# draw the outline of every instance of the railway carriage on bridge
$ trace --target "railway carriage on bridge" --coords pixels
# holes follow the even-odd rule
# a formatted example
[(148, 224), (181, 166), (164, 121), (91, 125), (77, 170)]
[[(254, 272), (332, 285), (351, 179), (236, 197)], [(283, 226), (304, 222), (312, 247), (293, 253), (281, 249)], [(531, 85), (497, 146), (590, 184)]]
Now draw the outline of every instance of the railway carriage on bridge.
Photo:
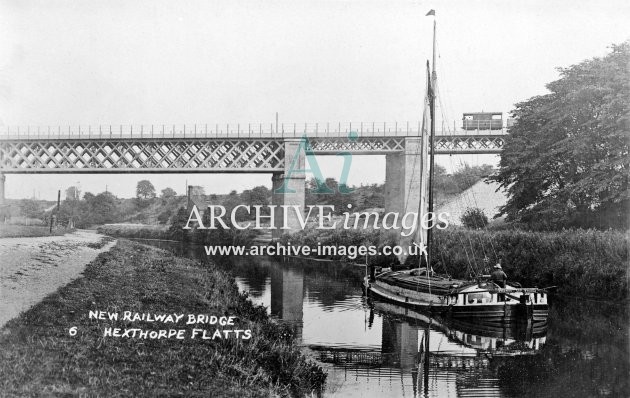
[(501, 130), (503, 127), (503, 112), (479, 112), (475, 113), (463, 113), (463, 123), (462, 128), (465, 130)]

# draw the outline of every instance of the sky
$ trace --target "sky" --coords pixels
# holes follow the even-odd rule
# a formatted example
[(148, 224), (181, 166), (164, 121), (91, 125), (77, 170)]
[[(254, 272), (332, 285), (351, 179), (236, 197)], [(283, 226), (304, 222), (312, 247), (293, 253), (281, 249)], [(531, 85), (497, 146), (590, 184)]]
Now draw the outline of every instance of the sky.
[[(592, 57), (606, 55), (609, 45), (630, 39), (630, 2), (624, 0), (600, 2), (576, 0), (492, 1), (468, 0), (435, 1), (405, 0), (291, 0), (169, 1), (157, 0), (119, 1), (0, 0), (0, 133), (7, 126), (158, 124), (273, 123), (277, 111), (281, 123), (416, 121), (422, 119), (426, 60), (431, 58), (432, 18), (424, 15), (431, 9), (437, 10), (437, 69), (441, 104), (437, 114), (450, 125), (464, 113), (484, 110), (509, 112), (516, 103), (546, 92), (545, 84), (558, 78), (557, 67), (566, 67)], [(36, 197), (50, 199), (73, 184), (94, 193), (107, 189), (121, 197), (134, 197), (136, 182), (149, 177), (158, 190), (170, 186), (183, 195), (185, 183), (204, 186), (207, 192), (225, 193), (271, 183), (271, 175), (200, 174), (180, 175), (22, 175), (7, 174), (6, 197), (10, 198)], [(356, 156), (348, 180), (355, 185), (383, 182), (386, 174), (383, 156)], [(437, 162), (452, 171), (464, 164), (497, 164), (498, 156), (488, 155), (437, 156)], [(341, 163), (333, 157), (322, 157), (318, 162), (326, 175), (339, 178)]]

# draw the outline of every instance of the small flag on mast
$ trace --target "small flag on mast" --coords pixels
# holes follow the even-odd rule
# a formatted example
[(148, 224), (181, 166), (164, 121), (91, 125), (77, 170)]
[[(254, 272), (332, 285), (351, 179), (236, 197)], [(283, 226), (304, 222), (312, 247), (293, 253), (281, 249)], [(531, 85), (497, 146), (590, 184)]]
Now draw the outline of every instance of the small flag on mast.
[(436, 10), (432, 9), (424, 16), (435, 16), (435, 11)]

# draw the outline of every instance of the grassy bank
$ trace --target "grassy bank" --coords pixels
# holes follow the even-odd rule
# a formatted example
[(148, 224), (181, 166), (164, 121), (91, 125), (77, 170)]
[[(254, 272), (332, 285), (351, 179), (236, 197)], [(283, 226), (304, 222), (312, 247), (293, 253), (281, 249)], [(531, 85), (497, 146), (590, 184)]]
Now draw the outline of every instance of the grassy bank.
[[(478, 274), (488, 274), (495, 263), (500, 261), (510, 280), (517, 281), (526, 286), (550, 287), (557, 286), (555, 292), (561, 294), (615, 300), (628, 298), (628, 268), (630, 239), (627, 234), (618, 231), (572, 230), (556, 232), (531, 232), (519, 230), (471, 230), (463, 228), (450, 227), (435, 232), (433, 266), (436, 271), (458, 278), (465, 278)], [(395, 244), (391, 236), (379, 237), (379, 231), (334, 230), (328, 231), (307, 229), (293, 235), (285, 235), (281, 241), (295, 245), (307, 245), (314, 248), (319, 244), (328, 246), (391, 245)], [(388, 266), (397, 260), (392, 256), (371, 256), (368, 263), (379, 266)], [(341, 259), (347, 256), (327, 255), (322, 258)], [(409, 257), (407, 264), (418, 264), (417, 258)], [(364, 262), (364, 258), (357, 258), (357, 262)], [(483, 261), (487, 256), (488, 262)]]
[[(270, 321), (264, 308), (254, 306), (238, 291), (232, 277), (210, 266), (204, 267), (190, 260), (174, 257), (165, 251), (122, 240), (111, 251), (102, 254), (87, 267), (83, 277), (71, 283), (7, 324), (0, 334), (0, 395), (15, 396), (170, 396), (265, 396), (300, 394), (321, 386), (326, 377), (321, 369), (306, 359), (294, 343), (291, 330)], [(252, 339), (242, 340), (233, 338), (213, 340), (140, 339), (103, 337), (104, 327), (135, 328), (153, 330), (173, 328), (189, 330), (194, 327), (214, 330), (212, 325), (175, 325), (87, 319), (89, 310), (123, 312), (235, 315), (238, 329), (251, 329)], [(69, 328), (77, 326), (78, 334), (70, 337)]]
[(131, 224), (109, 224), (97, 227), (97, 232), (114, 237), (145, 239), (154, 239), (184, 241), (199, 244), (206, 244), (211, 242), (215, 245), (250, 245), (259, 232), (252, 229), (241, 230), (233, 229), (213, 229), (203, 230), (194, 228), (189, 230), (182, 229), (184, 224), (180, 223), (175, 223), (170, 226)]
[(48, 226), (38, 226), (34, 225), (28, 226), (22, 225), (0, 224), (0, 238), (25, 237), (57, 236), (63, 235), (73, 231), (63, 228), (57, 228), (50, 232)]
[(446, 270), (452, 275), (458, 277), (466, 276), (469, 269), (483, 270), (484, 266), (483, 258), (487, 256), (490, 261), (490, 267), (499, 258), (509, 279), (518, 281), (524, 285), (541, 287), (558, 286), (557, 293), (562, 294), (605, 299), (626, 299), (628, 291), (628, 267), (630, 240), (627, 234), (618, 231), (570, 230), (555, 232), (531, 232), (518, 230), (480, 231), (454, 228), (450, 228), (435, 233), (435, 261), (440, 263), (433, 266), (440, 271)]
[(155, 225), (129, 224), (108, 224), (97, 227), (97, 232), (114, 237), (148, 239), (171, 239), (175, 240), (173, 235), (167, 226)]

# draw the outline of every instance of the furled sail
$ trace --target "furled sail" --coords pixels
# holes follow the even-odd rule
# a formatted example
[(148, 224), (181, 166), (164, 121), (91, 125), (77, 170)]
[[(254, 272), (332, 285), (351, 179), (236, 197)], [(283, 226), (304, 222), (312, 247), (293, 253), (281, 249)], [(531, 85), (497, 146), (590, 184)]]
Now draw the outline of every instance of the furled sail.
[(420, 133), (420, 151), (419, 155), (420, 163), (420, 195), (418, 207), (418, 219), (419, 223), (415, 239), (416, 243), (428, 246), (427, 225), (429, 218), (429, 190), (430, 166), (429, 161), (430, 119), (431, 115), (430, 108), (430, 97), (432, 94), (431, 80), (427, 63), (427, 90), (425, 96), (423, 114)]

